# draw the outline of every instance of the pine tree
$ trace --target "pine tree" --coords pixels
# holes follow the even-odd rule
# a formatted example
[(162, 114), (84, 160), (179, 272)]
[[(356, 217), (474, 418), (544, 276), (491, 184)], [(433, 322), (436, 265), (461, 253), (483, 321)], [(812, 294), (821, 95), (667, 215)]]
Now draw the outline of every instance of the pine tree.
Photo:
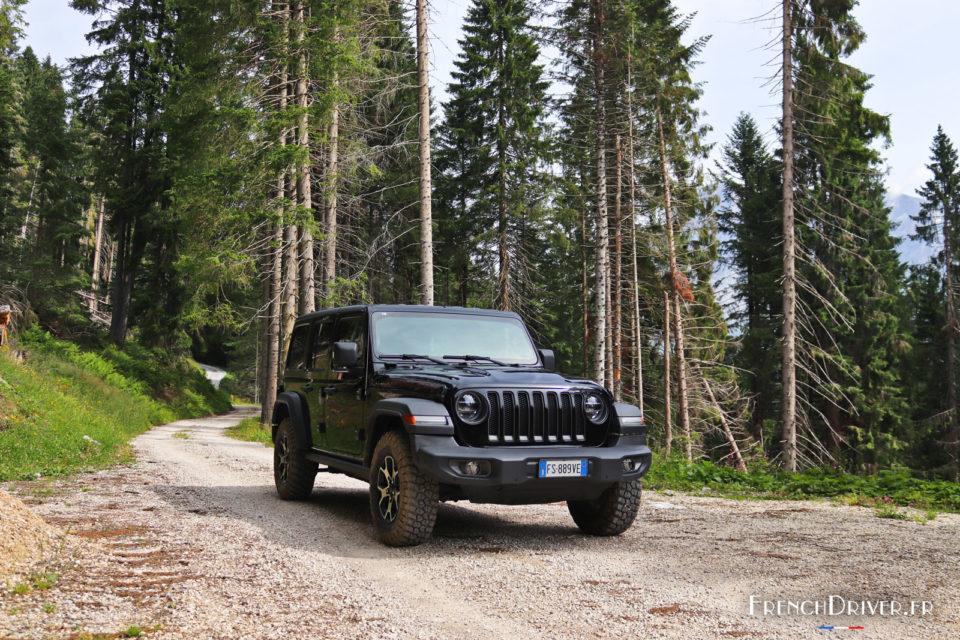
[(960, 328), (956, 303), (956, 275), (960, 259), (957, 248), (960, 243), (960, 172), (957, 150), (939, 125), (931, 147), (931, 162), (926, 166), (934, 175), (917, 192), (923, 199), (920, 211), (914, 218), (917, 224), (914, 239), (920, 239), (939, 248), (939, 253), (934, 260), (941, 271), (945, 322), (943, 330), (946, 336), (946, 385), (947, 389), (945, 409), (948, 413), (947, 423), (949, 427), (946, 440), (952, 461), (950, 474), (954, 482), (958, 482), (958, 446), (960, 442), (960, 413), (958, 409), (957, 377), (958, 373), (956, 338)]
[[(496, 263), (489, 277), (496, 279), (495, 306), (504, 309), (514, 309), (532, 318), (537, 300), (530, 289), (536, 245), (546, 190), (543, 172), (549, 149), (545, 120), (547, 100), (543, 68), (536, 62), (540, 52), (532, 33), (530, 9), (524, 0), (476, 1), (469, 11), (464, 29), (463, 52), (458, 58), (442, 135), (438, 163), (446, 171), (438, 179), (438, 192), (443, 194), (443, 226), (450, 230), (454, 225), (446, 220), (474, 220), (466, 226), (484, 263)], [(468, 252), (461, 244), (455, 249), (461, 256)], [(461, 238), (443, 239), (448, 246)], [(462, 272), (463, 264), (453, 264), (453, 269)]]
[(804, 247), (805, 268), (797, 271), (805, 286), (798, 288), (798, 325), (803, 343), (797, 354), (803, 373), (798, 380), (808, 392), (799, 395), (809, 417), (808, 454), (816, 456), (818, 443), (823, 443), (837, 455), (848, 445), (855, 447), (852, 462), (872, 471), (901, 449), (906, 410), (899, 375), (899, 360), (909, 347), (903, 339), (897, 306), (903, 274), (885, 201), (880, 157), (872, 143), (889, 136), (889, 120), (863, 106), (864, 93), (870, 88), (869, 76), (844, 61), (861, 43), (865, 34), (852, 15), (853, 2), (812, 2), (808, 7), (796, 7), (793, 17), (796, 30), (793, 59), (796, 67), (795, 156), (796, 166), (798, 245)]
[(16, 44), (21, 32), (21, 7), (26, 0), (17, 0), (12, 2), (4, 2), (0, 7), (0, 239), (8, 259), (13, 250), (13, 239), (16, 235), (17, 227), (14, 212), (14, 170), (19, 164), (15, 151), (21, 142), (20, 117), (20, 99), (13, 62)]
[(933, 261), (910, 268), (901, 307), (905, 315), (904, 326), (908, 333), (911, 350), (903, 360), (901, 380), (910, 381), (904, 387), (912, 421), (905, 437), (909, 439), (909, 456), (904, 460), (912, 469), (923, 470), (928, 477), (943, 476), (942, 470), (952, 471), (953, 458), (951, 449), (942, 445), (950, 435), (952, 415), (948, 406), (950, 377), (943, 374), (948, 371), (948, 333), (943, 330), (946, 324), (944, 279), (941, 267)]
[(763, 423), (772, 424), (778, 417), (773, 389), (779, 373), (779, 334), (778, 327), (782, 301), (780, 288), (781, 258), (779, 250), (782, 225), (780, 218), (780, 169), (777, 162), (767, 150), (753, 118), (747, 114), (741, 114), (735, 123), (722, 156), (721, 179), (728, 206), (719, 210), (719, 229), (727, 239), (722, 243), (725, 261), (735, 272), (733, 290), (740, 306), (728, 315), (741, 336), (740, 345), (732, 357), (733, 364), (744, 373), (744, 382), (752, 397), (752, 433), (759, 440), (764, 439)]
[(26, 170), (20, 196), (23, 213), (22, 237), (25, 245), (29, 245), (29, 258), (24, 257), (23, 266), (30, 265), (30, 277), (36, 286), (31, 302), (45, 320), (53, 322), (53, 315), (79, 310), (80, 304), (73, 291), (84, 287), (85, 270), (80, 270), (81, 256), (80, 237), (86, 233), (83, 228), (85, 208), (90, 204), (82, 185), (85, 171), (83, 150), (80, 145), (82, 130), (68, 119), (68, 96), (65, 90), (63, 73), (48, 58), (41, 63), (29, 47), (17, 58), (16, 65), (22, 85), (23, 142), (21, 146), (22, 158)]
[[(85, 116), (92, 126), (103, 130), (95, 145), (96, 187), (106, 195), (111, 231), (117, 242), (116, 267), (112, 294), (111, 338), (118, 344), (124, 344), (129, 326), (138, 273), (146, 259), (164, 274), (140, 300), (137, 323), (163, 325), (170, 314), (166, 310), (180, 305), (170, 297), (177, 294), (177, 287), (171, 288), (177, 243), (175, 224), (160, 213), (169, 209), (167, 193), (171, 186), (168, 168), (168, 147), (163, 116), (176, 63), (173, 58), (174, 14), (164, 2), (142, 4), (138, 2), (106, 0), (74, 0), (71, 6), (87, 13), (109, 15), (108, 19), (95, 23), (89, 38), (103, 48), (102, 52), (75, 60), (75, 80), (84, 97)], [(165, 340), (173, 337), (160, 327), (152, 332), (154, 340)]]

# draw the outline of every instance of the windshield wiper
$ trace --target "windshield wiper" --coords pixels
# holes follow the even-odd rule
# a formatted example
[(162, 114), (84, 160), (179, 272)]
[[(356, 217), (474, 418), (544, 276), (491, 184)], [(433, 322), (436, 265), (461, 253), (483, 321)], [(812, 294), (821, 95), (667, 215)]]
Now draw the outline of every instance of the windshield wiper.
[(450, 359), (470, 361), (486, 361), (498, 366), (518, 366), (516, 365), (510, 365), (486, 356), (472, 355), (444, 355), (443, 359)]
[(414, 360), (420, 359), (421, 360), (426, 360), (436, 364), (445, 365), (449, 364), (445, 362), (427, 355), (404, 353), (406, 354), (400, 354), (380, 355), (379, 358), (384, 359), (391, 359)]

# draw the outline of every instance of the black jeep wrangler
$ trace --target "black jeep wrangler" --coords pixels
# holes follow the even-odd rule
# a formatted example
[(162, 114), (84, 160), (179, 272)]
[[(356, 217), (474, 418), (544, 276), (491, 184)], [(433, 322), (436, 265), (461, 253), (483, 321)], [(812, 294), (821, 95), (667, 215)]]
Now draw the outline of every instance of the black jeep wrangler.
[(324, 310), (299, 317), (290, 340), (282, 384), (273, 413), (274, 473), (278, 494), (285, 500), (309, 497), (319, 466), (369, 482), (371, 515), (380, 541), (394, 546), (419, 544), (431, 536), (440, 500), (467, 500), (484, 503), (524, 504), (566, 501), (573, 519), (584, 533), (614, 536), (628, 529), (636, 517), (640, 500), (640, 480), (652, 461), (642, 414), (638, 407), (616, 402), (598, 383), (554, 373), (554, 352), (536, 349), (518, 314), (469, 308), (392, 305), (371, 305)]

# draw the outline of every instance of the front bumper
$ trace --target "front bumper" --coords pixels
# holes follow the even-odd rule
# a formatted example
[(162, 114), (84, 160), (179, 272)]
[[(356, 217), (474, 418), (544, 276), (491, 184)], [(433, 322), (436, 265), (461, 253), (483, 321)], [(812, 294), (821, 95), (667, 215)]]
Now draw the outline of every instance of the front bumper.
[[(525, 504), (594, 499), (616, 482), (639, 480), (650, 467), (651, 452), (643, 435), (613, 436), (601, 447), (571, 446), (556, 446), (468, 447), (458, 444), (452, 436), (428, 435), (411, 435), (413, 454), (419, 469), (442, 484), (457, 488), (462, 496), (474, 502), (509, 504)], [(540, 460), (565, 460), (586, 459), (588, 467), (586, 477), (540, 478), (538, 472)], [(457, 463), (468, 460), (490, 463), (490, 474), (483, 476), (467, 476), (457, 468)], [(624, 458), (634, 462), (634, 468), (628, 472), (624, 470)]]

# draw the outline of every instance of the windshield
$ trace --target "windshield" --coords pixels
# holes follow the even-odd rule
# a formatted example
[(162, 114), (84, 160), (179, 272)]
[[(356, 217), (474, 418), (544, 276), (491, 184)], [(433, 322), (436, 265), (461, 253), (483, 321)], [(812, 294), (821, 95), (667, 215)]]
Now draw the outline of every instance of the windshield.
[[(510, 317), (447, 313), (424, 313), (395, 311), (373, 313), (373, 346), (376, 356), (410, 354), (416, 354), (441, 359), (445, 356), (480, 356), (504, 363), (532, 365), (537, 363), (538, 357), (533, 345), (521, 321)], [(489, 361), (470, 361), (482, 364)]]

